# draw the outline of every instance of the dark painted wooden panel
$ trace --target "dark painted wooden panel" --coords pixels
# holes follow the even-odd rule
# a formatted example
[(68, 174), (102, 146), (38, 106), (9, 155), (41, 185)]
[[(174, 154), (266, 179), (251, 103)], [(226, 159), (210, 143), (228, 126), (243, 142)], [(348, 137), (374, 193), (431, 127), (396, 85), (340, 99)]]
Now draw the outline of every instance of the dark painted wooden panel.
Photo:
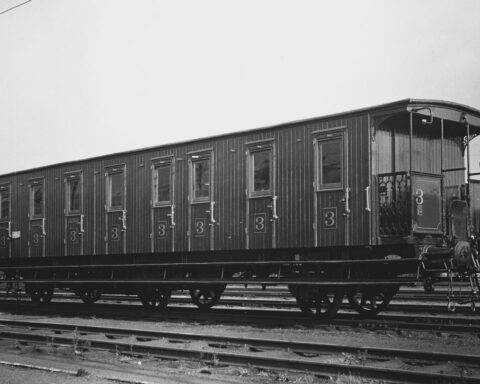
[(39, 220), (30, 220), (29, 227), (29, 257), (40, 257), (45, 256), (46, 239), (46, 235), (44, 234), (43, 227), (43, 223), (41, 219)]
[(194, 251), (201, 250), (211, 250), (211, 242), (213, 231), (213, 226), (210, 222), (210, 203), (199, 203), (197, 204), (192, 204), (191, 209), (190, 234), (190, 250)]
[[(201, 212), (210, 210), (209, 206), (194, 208), (189, 219), (188, 158), (190, 152), (210, 148), (213, 152), (215, 189), (213, 197), (216, 224), (212, 226), (214, 249), (241, 249), (246, 247), (247, 210), (246, 181), (247, 175), (245, 149), (248, 142), (273, 138), (277, 156), (276, 177), (277, 214), (275, 242), (277, 247), (301, 247), (314, 245), (314, 201), (313, 132), (341, 126), (346, 126), (348, 149), (348, 184), (351, 189), (350, 204), (352, 212), (349, 219), (348, 230), (350, 244), (365, 244), (369, 242), (368, 214), (365, 210), (365, 189), (369, 182), (368, 141), (368, 127), (366, 115), (313, 121), (283, 126), (275, 129), (177, 145), (89, 161), (69, 166), (48, 168), (41, 172), (19, 175), (15, 188), (19, 189), (19, 205), (15, 214), (15, 224), (22, 232), (22, 238), (14, 248), (18, 256), (27, 249), (24, 234), (28, 234), (28, 224), (25, 219), (28, 212), (28, 187), (20, 185), (32, 177), (44, 176), (46, 181), (47, 205), (47, 255), (62, 255), (64, 251), (65, 226), (64, 215), (65, 197), (63, 179), (65, 171), (82, 170), (84, 178), (84, 211), (85, 217), (84, 254), (105, 254), (110, 232), (105, 230), (118, 221), (106, 222), (105, 206), (106, 202), (105, 177), (105, 167), (125, 163), (127, 208), (126, 252), (152, 252), (152, 237), (156, 234), (152, 227), (152, 185), (150, 164), (154, 157), (174, 155), (176, 161), (175, 200), (175, 231), (173, 238), (176, 251), (188, 250), (188, 231), (194, 228), (194, 221)], [(210, 249), (209, 241), (194, 240), (191, 232), (193, 248)], [(210, 216), (201, 214), (206, 218), (205, 224), (210, 227)], [(164, 248), (155, 240), (159, 250)], [(155, 217), (153, 222), (160, 221), (161, 217)], [(266, 242), (259, 246), (270, 246)]]
[(168, 252), (172, 251), (173, 241), (173, 233), (174, 227), (172, 226), (171, 215), (171, 206), (167, 206), (163, 207), (157, 207), (153, 209), (153, 225), (152, 234), (153, 252)]
[(318, 246), (339, 246), (346, 245), (347, 241), (347, 226), (346, 217), (344, 214), (344, 205), (343, 198), (345, 193), (341, 190), (332, 191), (318, 192), (318, 222), (317, 226)]
[(66, 222), (65, 231), (66, 229), (65, 240), (65, 255), (82, 255), (84, 246), (84, 238), (82, 230), (81, 219), (81, 215), (72, 215), (67, 217)]
[(249, 220), (248, 227), (249, 249), (257, 249), (272, 248), (273, 244), (274, 226), (276, 223), (272, 216), (272, 196), (249, 199)]
[(9, 258), (11, 254), (11, 246), (12, 240), (10, 236), (9, 229), (9, 223), (7, 222), (0, 222), (0, 258)]

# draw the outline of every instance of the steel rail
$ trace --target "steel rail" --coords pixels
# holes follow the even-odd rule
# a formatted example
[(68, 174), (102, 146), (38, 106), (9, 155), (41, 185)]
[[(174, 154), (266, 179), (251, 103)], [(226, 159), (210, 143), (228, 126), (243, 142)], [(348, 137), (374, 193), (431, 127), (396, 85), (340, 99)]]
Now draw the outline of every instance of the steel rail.
[(460, 361), (472, 364), (480, 364), (480, 355), (446, 353), (440, 352), (385, 348), (381, 348), (373, 346), (356, 346), (326, 343), (290, 341), (292, 340), (261, 339), (249, 337), (218, 336), (214, 335), (185, 332), (177, 332), (139, 329), (135, 328), (128, 328), (95, 326), (80, 324), (70, 324), (54, 322), (45, 323), (36, 321), (20, 320), (0, 319), (0, 325), (6, 326), (23, 327), (36, 330), (40, 329), (54, 331), (75, 331), (85, 333), (102, 333), (115, 336), (130, 336), (160, 339), (162, 338), (185, 341), (199, 340), (226, 344), (245, 345), (263, 348), (271, 348), (291, 350), (297, 353), (322, 353), (326, 352), (349, 353), (367, 353), (374, 356), (380, 356), (399, 357), (413, 359), (443, 361)]
[(304, 324), (315, 327), (332, 326), (372, 329), (401, 329), (458, 333), (480, 334), (480, 321), (478, 317), (469, 317), (449, 316), (445, 317), (431, 316), (417, 316), (401, 314), (384, 314), (378, 315), (373, 318), (363, 318), (353, 312), (340, 312), (334, 319), (322, 320), (306, 316), (299, 311), (249, 309), (244, 307), (238, 309), (216, 307), (206, 312), (190, 307), (170, 307), (165, 311), (144, 308), (140, 304), (135, 306), (124, 304), (109, 304), (99, 303), (92, 306), (81, 303), (53, 303), (49, 305), (34, 306), (22, 301), (8, 301), (0, 304), (1, 309), (18, 314), (52, 314), (67, 315), (74, 314), (91, 316), (93, 312), (98, 316), (109, 318), (116, 318), (137, 319), (140, 312), (143, 320), (160, 321), (182, 321), (188, 320), (242, 324), (250, 324), (285, 325)]
[(200, 359), (207, 362), (217, 361), (221, 363), (258, 366), (263, 368), (302, 371), (324, 374), (347, 374), (379, 379), (390, 380), (406, 379), (411, 382), (430, 382), (435, 380), (468, 383), (477, 383), (480, 377), (467, 377), (421, 371), (416, 371), (375, 367), (366, 365), (352, 365), (336, 363), (332, 364), (302, 359), (256, 356), (249, 352), (227, 352), (211, 346), (212, 350), (196, 349), (191, 349), (151, 345), (142, 345), (142, 343), (164, 338), (184, 341), (201, 340), (208, 342), (219, 342), (231, 347), (246, 345), (260, 348), (288, 350), (298, 353), (366, 353), (372, 357), (379, 356), (400, 357), (412, 360), (424, 360), (436, 362), (454, 361), (465, 364), (480, 364), (480, 357), (476, 355), (442, 353), (369, 347), (354, 347), (335, 344), (318, 344), (314, 343), (271, 340), (237, 337), (226, 337), (185, 333), (149, 331), (133, 329), (125, 329), (114, 327), (100, 327), (70, 324), (48, 324), (36, 322), (8, 321), (9, 325), (36, 330), (63, 331), (74, 332), (71, 337), (63, 335), (27, 333), (2, 329), (0, 337), (28, 342), (39, 342), (50, 344), (71, 345), (76, 342), (81, 348), (83, 341), (76, 333), (100, 333), (112, 337), (116, 336), (145, 339), (139, 342), (125, 341), (119, 339), (107, 340), (97, 340), (90, 337), (83, 340), (87, 343), (87, 348), (95, 348), (113, 351), (124, 351), (128, 353), (140, 353), (172, 358)]

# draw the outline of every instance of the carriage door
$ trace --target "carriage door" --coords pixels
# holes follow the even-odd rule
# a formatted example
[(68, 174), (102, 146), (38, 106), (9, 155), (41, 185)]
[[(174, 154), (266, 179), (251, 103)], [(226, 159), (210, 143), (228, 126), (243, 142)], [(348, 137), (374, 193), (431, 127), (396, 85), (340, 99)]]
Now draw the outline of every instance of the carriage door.
[(274, 177), (275, 173), (274, 148), (273, 142), (258, 142), (254, 143), (250, 143), (247, 148), (247, 211), (248, 223), (247, 232), (247, 248), (251, 249), (270, 248), (275, 247), (275, 225), (278, 218), (277, 213), (277, 196), (275, 196), (275, 182)]
[(348, 245), (348, 241), (347, 222), (350, 211), (349, 206), (349, 200), (350, 189), (347, 185), (346, 168), (345, 170), (346, 158), (346, 150), (345, 135), (343, 131), (336, 130), (325, 133), (320, 133), (314, 138), (315, 158), (315, 246), (337, 246)]
[(151, 236), (152, 240), (152, 252), (174, 252), (174, 247), (175, 209), (174, 198), (174, 193), (173, 189), (175, 176), (174, 167), (175, 166), (173, 157), (161, 159), (155, 159), (151, 167), (152, 169), (152, 232)]
[(6, 258), (11, 257), (11, 222), (10, 199), (10, 187), (9, 183), (4, 185), (0, 185), (0, 258)]
[(40, 257), (45, 256), (46, 221), (45, 214), (45, 201), (44, 178), (41, 179), (31, 180), (29, 184), (29, 239), (28, 244), (29, 248), (29, 257)]
[(189, 250), (195, 251), (200, 250), (213, 250), (213, 241), (214, 227), (216, 222), (215, 217), (215, 202), (213, 199), (214, 186), (213, 181), (213, 173), (212, 154), (209, 150), (208, 152), (198, 152), (189, 156), (189, 181), (190, 186), (189, 191)]
[(65, 255), (83, 255), (84, 231), (83, 197), (83, 178), (81, 172), (65, 173), (65, 241)]
[(105, 175), (106, 179), (106, 254), (118, 254), (126, 252), (127, 211), (126, 210), (126, 194), (125, 167), (122, 165), (107, 168)]

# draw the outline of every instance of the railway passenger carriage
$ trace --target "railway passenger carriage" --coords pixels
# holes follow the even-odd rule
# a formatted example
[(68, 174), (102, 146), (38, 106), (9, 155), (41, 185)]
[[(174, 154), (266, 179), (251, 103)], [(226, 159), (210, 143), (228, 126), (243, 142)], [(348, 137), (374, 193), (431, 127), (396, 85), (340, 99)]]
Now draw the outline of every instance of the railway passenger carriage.
[[(108, 291), (138, 293), (145, 305), (166, 304), (172, 289), (189, 288), (196, 305), (210, 306), (217, 302), (226, 283), (238, 282), (268, 284), (287, 283), (303, 310), (327, 316), (334, 314), (345, 291), (356, 310), (376, 312), (379, 304), (385, 306), (400, 284), (425, 279), (430, 284), (442, 272), (467, 274), (472, 283), (472, 304), (478, 293), (477, 239), (480, 217), (480, 183), (470, 169), (470, 141), (480, 133), (480, 112), (470, 107), (447, 102), (409, 99), (375, 107), (254, 130), (49, 166), (0, 176), (0, 268), (9, 284), (23, 281), (34, 300), (49, 301), (53, 287), (67, 287), (79, 293), (85, 301), (93, 301), (99, 293)], [(455, 254), (453, 247), (463, 248)]]

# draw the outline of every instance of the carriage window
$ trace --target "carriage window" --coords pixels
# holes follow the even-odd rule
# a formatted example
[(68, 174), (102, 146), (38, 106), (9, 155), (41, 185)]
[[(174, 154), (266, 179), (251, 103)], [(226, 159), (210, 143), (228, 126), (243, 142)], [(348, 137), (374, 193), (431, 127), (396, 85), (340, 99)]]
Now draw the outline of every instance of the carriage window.
[(81, 210), (81, 192), (82, 194), (81, 185), (81, 181), (79, 177), (78, 177), (67, 180), (67, 213), (79, 213)]
[(0, 219), (8, 219), (9, 217), (10, 197), (8, 187), (3, 190), (0, 191)]
[(30, 212), (32, 218), (38, 217), (42, 217), (44, 212), (44, 192), (42, 184), (30, 185)]
[(320, 141), (318, 144), (318, 173), (317, 177), (319, 189), (336, 188), (342, 188), (343, 156), (343, 138), (338, 138), (326, 141)]
[(171, 201), (171, 164), (163, 165), (155, 168), (155, 185), (154, 189), (155, 199), (155, 203), (167, 203)]
[(113, 173), (108, 175), (108, 181), (109, 203), (109, 209), (123, 209), (124, 197), (124, 180), (123, 173)]
[(210, 196), (210, 159), (203, 159), (195, 161), (192, 165), (193, 169), (193, 197), (194, 201), (201, 201), (208, 200)]
[(251, 159), (251, 172), (250, 176), (251, 180), (250, 189), (253, 193), (269, 192), (271, 188), (271, 151), (269, 148), (268, 150), (256, 151), (250, 153)]

